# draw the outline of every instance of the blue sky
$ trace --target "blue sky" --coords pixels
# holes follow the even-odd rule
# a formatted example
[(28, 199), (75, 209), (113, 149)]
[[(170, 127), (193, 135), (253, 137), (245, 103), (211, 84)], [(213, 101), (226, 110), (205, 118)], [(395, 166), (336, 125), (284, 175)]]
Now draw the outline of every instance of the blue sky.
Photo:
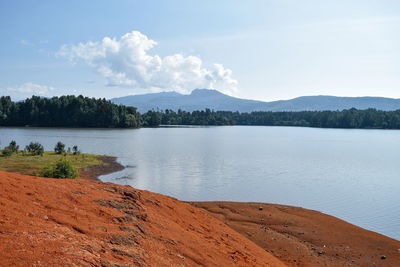
[(368, 95), (400, 98), (400, 1), (364, 0), (305, 0), (193, 1), (133, 1), (27, 1), (0, 1), (0, 95), (11, 95), (15, 98), (22, 98), (35, 94), (47, 96), (69, 94), (81, 94), (89, 96), (108, 98), (133, 94), (172, 90), (187, 93), (198, 87), (214, 88), (238, 97), (265, 100), (287, 99), (304, 95), (316, 95), (361, 96)]

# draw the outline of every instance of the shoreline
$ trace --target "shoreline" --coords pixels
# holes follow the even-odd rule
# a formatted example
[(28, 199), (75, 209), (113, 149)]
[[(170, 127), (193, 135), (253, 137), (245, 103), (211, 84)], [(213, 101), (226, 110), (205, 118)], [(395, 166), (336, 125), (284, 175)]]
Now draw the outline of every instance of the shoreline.
[[(19, 264), (58, 265), (66, 260), (71, 264), (90, 262), (99, 266), (102, 262), (124, 264), (129, 263), (133, 266), (174, 266), (179, 263), (188, 266), (294, 266), (298, 267), (337, 266), (400, 266), (400, 241), (361, 228), (334, 217), (313, 210), (276, 204), (235, 202), (184, 202), (167, 196), (122, 185), (101, 182), (97, 176), (124, 168), (114, 157), (103, 156), (102, 161), (108, 164), (87, 169), (86, 175), (78, 179), (57, 179), (34, 177), (8, 172), (0, 172), (0, 202), (8, 205), (0, 205), (0, 224), (5, 230), (0, 232), (3, 241), (0, 262), (8, 260), (15, 263), (15, 258), (19, 256)], [(26, 246), (33, 238), (37, 242), (33, 247), (34, 255), (27, 253)], [(52, 251), (49, 255), (42, 252), (48, 249), (49, 235), (52, 239)], [(75, 245), (70, 245), (70, 240), (78, 240)], [(148, 265), (139, 264), (149, 261)], [(88, 254), (87, 251), (98, 252)], [(66, 232), (70, 239), (65, 238)], [(84, 241), (85, 249), (81, 246)]]
[(103, 163), (104, 164), (91, 166), (79, 171), (79, 179), (89, 180), (98, 182), (102, 182), (99, 178), (100, 176), (120, 171), (126, 168), (125, 167), (125, 166), (117, 162), (117, 158), (118, 157), (102, 155), (104, 156), (98, 156), (97, 159), (102, 161)]
[(0, 245), (0, 266), (134, 266), (139, 267), (152, 266), (156, 267), (167, 266), (256, 266), (282, 267), (286, 266), (279, 260), (252, 242), (210, 215), (205, 211), (167, 196), (112, 183), (104, 183), (81, 179), (58, 179), (35, 177), (9, 172), (0, 171)]
[(316, 211), (303, 208), (276, 204), (241, 202), (219, 202), (188, 202), (194, 206), (205, 210), (214, 217), (252, 241), (262, 248), (276, 257), (289, 266), (357, 266), (400, 266), (400, 241), (349, 223), (333, 216)]
[[(400, 266), (400, 241), (349, 223), (333, 216), (316, 211), (298, 207), (266, 203), (210, 201), (212, 202), (185, 202), (195, 207), (203, 210), (264, 250), (280, 260), (288, 266), (297, 266), (301, 267), (312, 266), (370, 266)], [(80, 172), (80, 179), (104, 183), (97, 177), (122, 170), (124, 166), (117, 162), (117, 157), (107, 156), (98, 156), (104, 164), (89, 167)]]

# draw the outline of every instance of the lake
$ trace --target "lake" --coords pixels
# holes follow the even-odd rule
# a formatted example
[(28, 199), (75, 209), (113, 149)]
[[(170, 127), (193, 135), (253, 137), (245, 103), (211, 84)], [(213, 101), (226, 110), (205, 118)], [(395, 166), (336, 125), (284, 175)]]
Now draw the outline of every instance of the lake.
[(118, 183), (169, 195), (182, 200), (194, 200), (201, 201), (216, 200), (276, 203), (299, 206), (320, 211), (343, 219), (352, 223), (400, 240), (400, 131), (382, 130), (359, 130), (303, 128), (289, 127), (222, 126), (220, 127), (178, 127), (131, 129), (61, 129), (39, 128), (0, 128), (0, 139), (2, 148), (14, 139), (22, 148), (31, 141), (37, 141), (43, 144), (46, 150), (52, 150), (57, 141), (62, 141), (68, 146), (78, 145), (82, 152), (117, 156), (126, 169), (120, 172), (100, 177), (104, 181)]

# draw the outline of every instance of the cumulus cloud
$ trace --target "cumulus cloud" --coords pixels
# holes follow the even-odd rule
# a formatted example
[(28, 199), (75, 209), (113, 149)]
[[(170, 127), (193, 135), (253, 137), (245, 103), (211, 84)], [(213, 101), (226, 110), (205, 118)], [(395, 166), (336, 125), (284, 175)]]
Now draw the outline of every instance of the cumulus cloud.
[(232, 76), (232, 71), (226, 68), (221, 64), (214, 64), (207, 69), (200, 58), (196, 56), (186, 56), (179, 53), (162, 57), (158, 55), (152, 55), (148, 52), (158, 44), (155, 41), (150, 39), (145, 35), (137, 31), (133, 31), (118, 38), (114, 38), (104, 37), (100, 42), (92, 42), (80, 43), (76, 45), (63, 45), (60, 49), (57, 54), (67, 58), (72, 61), (81, 60), (93, 68), (107, 80), (109, 86), (114, 86), (158, 90), (172, 90), (185, 93), (197, 88), (204, 88), (217, 89), (229, 93), (235, 92), (237, 86), (237, 82)]
[(54, 88), (48, 86), (36, 84), (31, 82), (27, 82), (17, 87), (10, 87), (6, 89), (9, 92), (16, 93), (22, 95), (45, 95), (51, 91), (52, 90), (54, 90)]

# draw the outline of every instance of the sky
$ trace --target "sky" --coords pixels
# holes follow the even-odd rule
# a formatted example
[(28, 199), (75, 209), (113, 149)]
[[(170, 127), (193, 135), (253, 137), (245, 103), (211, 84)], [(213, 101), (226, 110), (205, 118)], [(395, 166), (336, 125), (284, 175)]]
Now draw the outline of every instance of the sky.
[(158, 0), (137, 1), (133, 0), (97, 1), (1, 0), (0, 8), (0, 95), (10, 95), (15, 99), (22, 99), (32, 95), (51, 96), (70, 94), (110, 98), (129, 95), (165, 91), (175, 91), (186, 94), (197, 88), (216, 89), (236, 97), (269, 101), (308, 95), (362, 96), (378, 96), (400, 98), (400, 1), (396, 0), (227, 0)]

